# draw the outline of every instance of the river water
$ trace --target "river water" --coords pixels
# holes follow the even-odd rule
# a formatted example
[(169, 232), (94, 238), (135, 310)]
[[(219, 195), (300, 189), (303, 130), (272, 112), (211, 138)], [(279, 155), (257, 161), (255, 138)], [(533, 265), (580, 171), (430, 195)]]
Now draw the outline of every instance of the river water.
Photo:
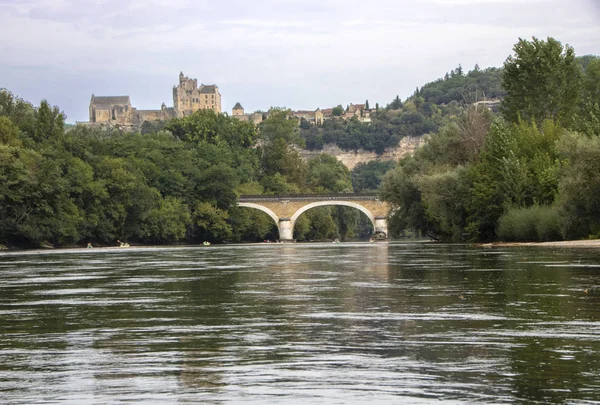
[(156, 404), (341, 404), (582, 403), (600, 403), (600, 290), (583, 291), (600, 282), (600, 251), (583, 249), (521, 248), (489, 248), (423, 243), (344, 243), (336, 244), (275, 244), (169, 248), (86, 249), (0, 253), (0, 404), (90, 404), (131, 403)]

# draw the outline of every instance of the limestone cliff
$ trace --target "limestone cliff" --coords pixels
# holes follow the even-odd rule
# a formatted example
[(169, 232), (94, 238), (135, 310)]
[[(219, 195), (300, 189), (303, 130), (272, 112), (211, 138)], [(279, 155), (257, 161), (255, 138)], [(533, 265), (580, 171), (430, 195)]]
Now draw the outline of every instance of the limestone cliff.
[(344, 151), (334, 144), (328, 144), (324, 146), (322, 150), (301, 150), (300, 153), (303, 158), (307, 160), (320, 154), (325, 153), (334, 156), (343, 163), (350, 170), (360, 163), (366, 163), (373, 160), (391, 160), (396, 161), (407, 155), (413, 154), (415, 150), (425, 142), (425, 136), (416, 136), (412, 137), (404, 137), (395, 148), (386, 148), (383, 154), (379, 155), (372, 151), (361, 150), (355, 151)]

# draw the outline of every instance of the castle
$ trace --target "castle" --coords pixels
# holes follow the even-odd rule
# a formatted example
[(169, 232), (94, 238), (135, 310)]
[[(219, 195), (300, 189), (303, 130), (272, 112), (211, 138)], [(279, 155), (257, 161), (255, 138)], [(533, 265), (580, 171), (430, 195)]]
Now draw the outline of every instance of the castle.
[(190, 79), (181, 72), (179, 76), (179, 86), (173, 86), (173, 107), (168, 107), (163, 103), (159, 110), (139, 110), (131, 105), (130, 96), (96, 96), (92, 93), (89, 109), (89, 125), (98, 125), (115, 126), (125, 129), (138, 129), (146, 121), (165, 121), (177, 117), (183, 117), (191, 114), (200, 109), (212, 109), (217, 113), (221, 113), (221, 97), (217, 85), (197, 85), (197, 79)]
[[(188, 116), (201, 109), (209, 109), (221, 114), (221, 96), (216, 85), (198, 85), (197, 79), (191, 79), (180, 72), (179, 77), (179, 84), (173, 87), (173, 107), (167, 107), (163, 102), (159, 110), (140, 110), (131, 106), (130, 96), (96, 96), (92, 94), (89, 107), (89, 121), (81, 124), (96, 126), (112, 126), (127, 130), (139, 130), (144, 122), (165, 121), (170, 119)], [(338, 105), (339, 111), (334, 115), (334, 108), (291, 111), (289, 117), (298, 119), (298, 124), (305, 122), (311, 125), (323, 125), (323, 121), (336, 117), (346, 120), (356, 117), (360, 121), (364, 123), (371, 123), (370, 110), (363, 104), (351, 104), (344, 110)], [(243, 108), (239, 102), (232, 108), (232, 117), (259, 125), (263, 119), (263, 112), (245, 113)]]

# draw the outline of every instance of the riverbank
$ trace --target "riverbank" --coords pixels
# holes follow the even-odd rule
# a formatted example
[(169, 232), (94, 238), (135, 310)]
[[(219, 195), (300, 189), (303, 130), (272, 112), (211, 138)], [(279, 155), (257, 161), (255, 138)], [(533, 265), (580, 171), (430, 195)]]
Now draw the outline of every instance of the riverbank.
[(596, 239), (592, 240), (579, 240), (565, 241), (543, 242), (497, 242), (486, 244), (482, 244), (478, 246), (486, 247), (497, 247), (520, 246), (529, 246), (552, 247), (577, 248), (600, 248), (600, 239)]

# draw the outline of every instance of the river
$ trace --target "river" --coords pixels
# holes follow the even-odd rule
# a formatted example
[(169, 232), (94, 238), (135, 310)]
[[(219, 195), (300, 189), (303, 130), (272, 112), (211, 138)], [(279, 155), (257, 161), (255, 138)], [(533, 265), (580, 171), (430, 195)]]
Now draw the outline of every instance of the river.
[(0, 253), (0, 404), (108, 404), (113, 403), (188, 404), (454, 404), (471, 403), (586, 404), (600, 401), (600, 289), (584, 291), (600, 282), (600, 249), (571, 249), (528, 247), (474, 247), (439, 243), (380, 243), (217, 245), (202, 247), (78, 249)]

